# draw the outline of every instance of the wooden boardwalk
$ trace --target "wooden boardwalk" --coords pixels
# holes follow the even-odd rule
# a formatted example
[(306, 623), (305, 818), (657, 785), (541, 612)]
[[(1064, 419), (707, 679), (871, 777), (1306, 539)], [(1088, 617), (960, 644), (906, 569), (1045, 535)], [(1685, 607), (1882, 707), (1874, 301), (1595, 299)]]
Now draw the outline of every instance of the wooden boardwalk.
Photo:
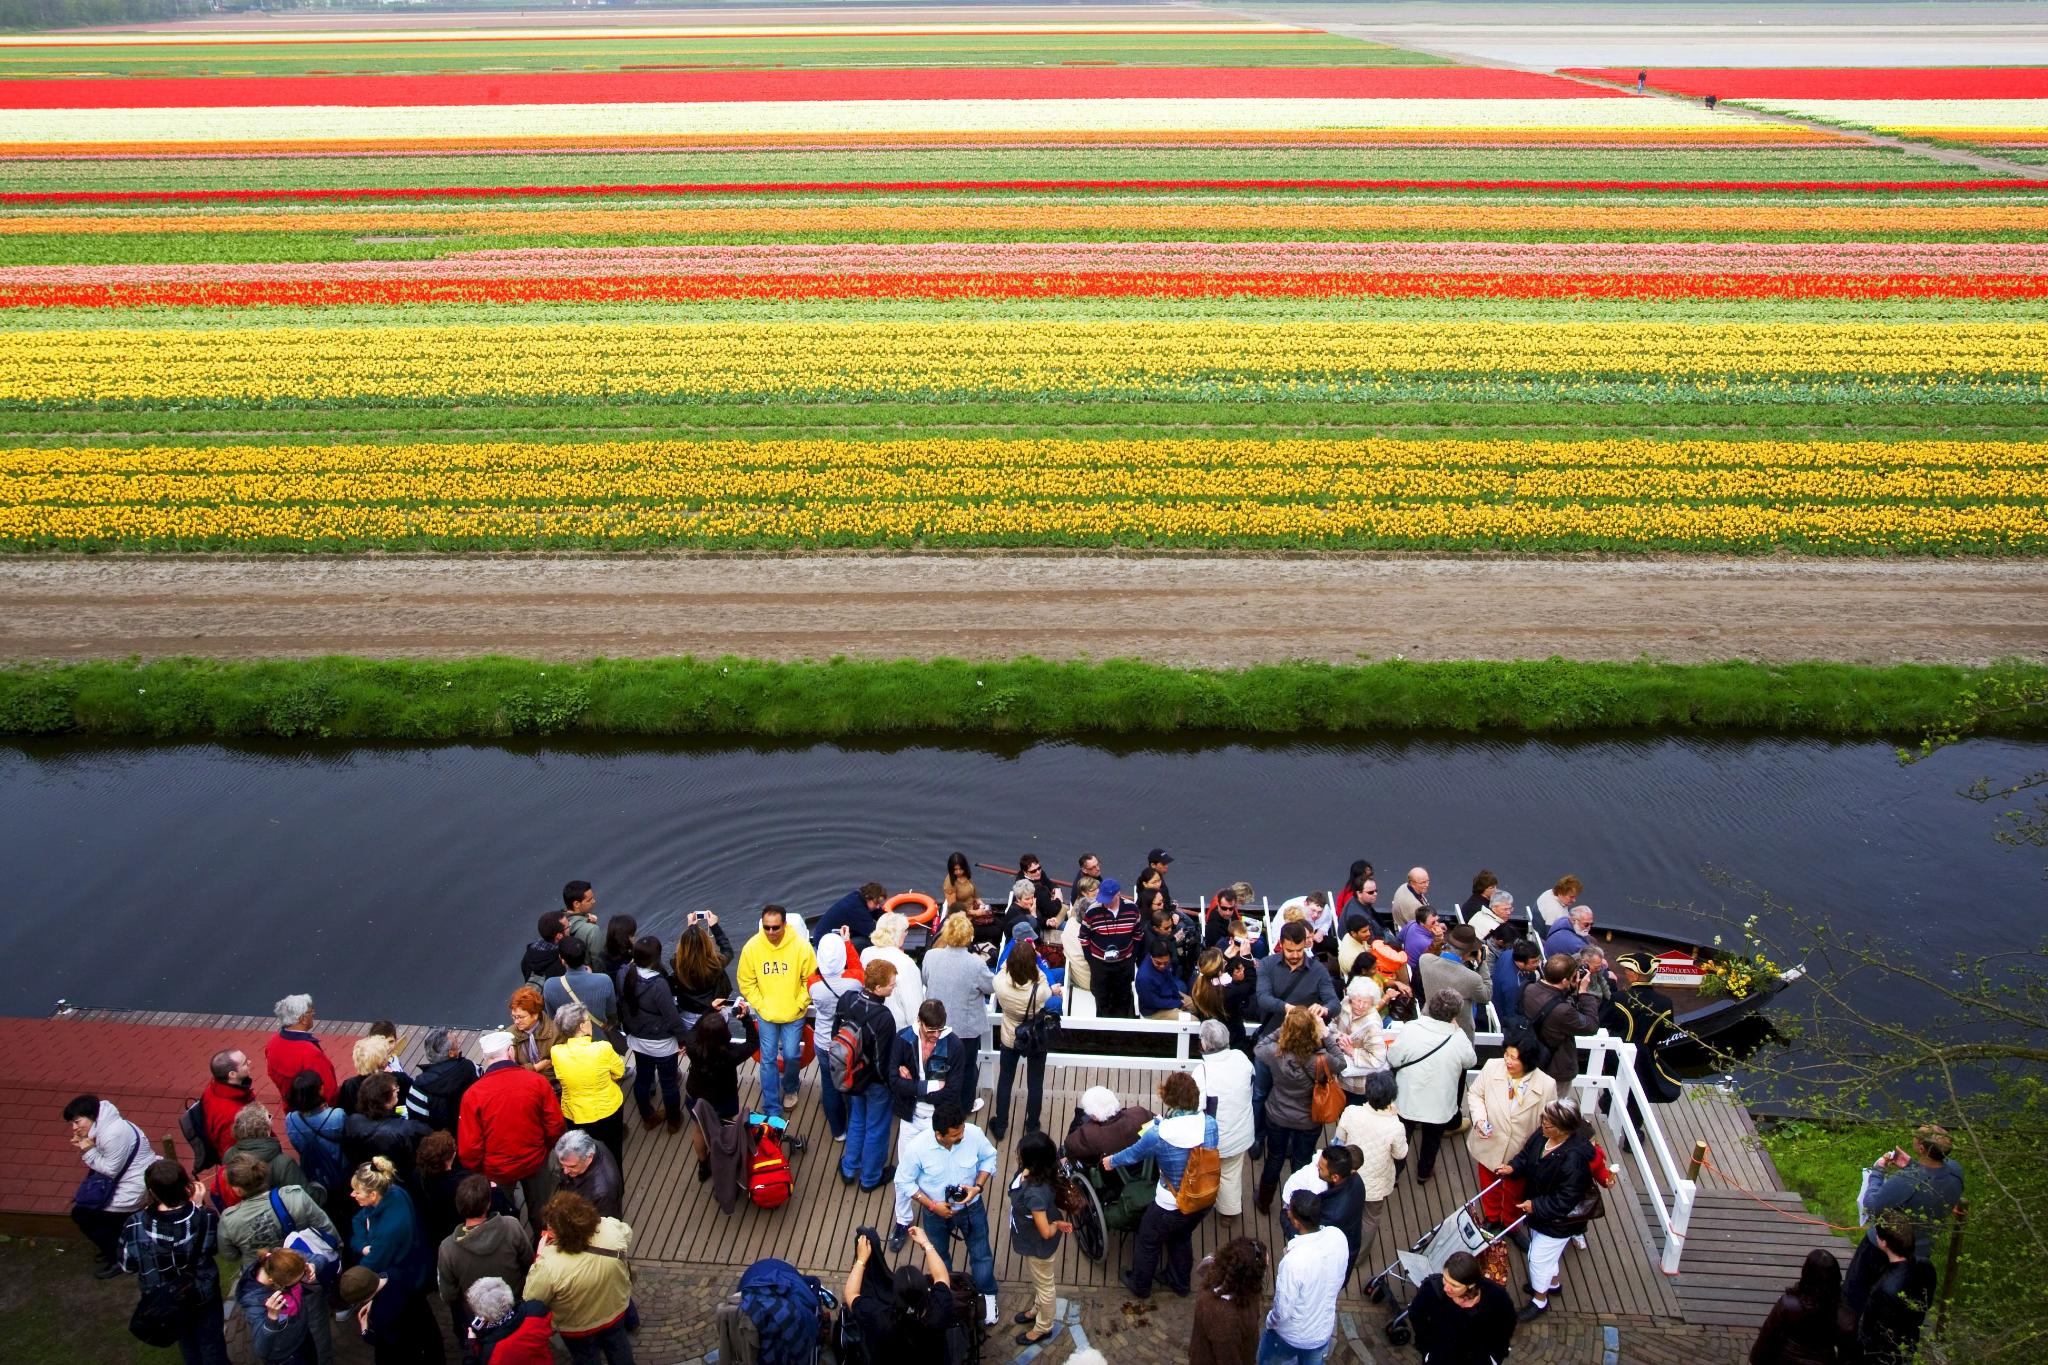
[[(1684, 1099), (1656, 1110), (1672, 1156), (1682, 1167), (1696, 1137), (1711, 1144), (1679, 1275), (1669, 1278), (1659, 1271), (1662, 1237), (1636, 1162), (1622, 1159), (1613, 1134), (1602, 1133), (1622, 1183), (1607, 1201), (1608, 1216), (1590, 1228), (1585, 1249), (1567, 1252), (1558, 1306), (1570, 1313), (1700, 1324), (1755, 1325), (1794, 1277), (1807, 1250), (1824, 1244), (1846, 1259), (1851, 1245), (1805, 1214), (1797, 1197), (1785, 1191), (1738, 1099), (1715, 1086), (1690, 1086)], [(831, 1141), (819, 1103), (817, 1068), (807, 1072), (790, 1121), (809, 1146), (793, 1158), (796, 1198), (781, 1210), (765, 1211), (743, 1204), (730, 1216), (722, 1215), (697, 1179), (689, 1136), (628, 1124), (626, 1216), (636, 1231), (634, 1259), (683, 1267), (739, 1269), (761, 1257), (780, 1257), (834, 1284), (844, 1275), (854, 1230), (864, 1224), (886, 1230), (892, 1216), (890, 1194), (842, 1185), (835, 1170), (841, 1149)], [(1435, 1180), (1425, 1189), (1406, 1176), (1382, 1209), (1381, 1227), (1350, 1287), (1354, 1311), (1365, 1312), (1360, 1286), (1479, 1188), (1461, 1138), (1446, 1139)], [(1151, 1104), (1170, 1062), (1153, 1070), (1077, 1065), (1048, 1068), (1044, 1121), (1055, 1137), (1064, 1133), (1082, 1090), (1102, 1083), (1126, 1101)], [(73, 1009), (56, 1019), (219, 1033), (219, 1041), (268, 1034), (275, 1024), (263, 1016)], [(1211, 1214), (1196, 1233), (1198, 1258), (1232, 1236), (1251, 1235), (1279, 1247), (1279, 1225), (1250, 1207), (1257, 1174), (1248, 1171), (1245, 1214), (1232, 1220)], [(1063, 1256), (1062, 1285), (1111, 1292), (1130, 1252), (1126, 1239), (1112, 1237), (1110, 1259), (1095, 1265), (1074, 1254)], [(1023, 1268), (1010, 1249), (1001, 1203), (990, 1218), (998, 1278), (1011, 1286), (1025, 1282)], [(190, 1066), (157, 1082), (195, 1094), (204, 1079), (204, 1054), (220, 1043), (194, 1031)], [(348, 1041), (368, 1031), (361, 1021), (322, 1020), (316, 1025), (344, 1074)], [(1013, 1106), (1010, 1139), (999, 1145), (998, 1189), (1010, 1179), (1023, 1115)], [(400, 1025), (403, 1065), (418, 1068), (428, 1025)], [(123, 1057), (104, 1058), (102, 1092), (118, 1096)], [(751, 1068), (743, 1077), (742, 1099), (751, 1102), (757, 1094)], [(258, 1077), (259, 1098), (272, 1103), (267, 1080)], [(459, 1035), (473, 1056), (477, 1030)], [(996, 1067), (985, 1060), (983, 1082), (992, 1086)], [(57, 1021), (0, 1021), (46, 1028)], [(1012, 1102), (1022, 1104), (1021, 1078)]]

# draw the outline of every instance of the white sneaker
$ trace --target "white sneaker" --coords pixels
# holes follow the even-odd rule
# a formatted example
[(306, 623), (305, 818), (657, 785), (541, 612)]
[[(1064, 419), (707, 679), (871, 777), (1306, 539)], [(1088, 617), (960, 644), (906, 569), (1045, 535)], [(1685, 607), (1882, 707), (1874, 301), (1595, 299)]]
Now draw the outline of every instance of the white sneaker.
[(1571, 1242), (1577, 1249), (1586, 1250), (1588, 1246), (1585, 1236), (1582, 1234), (1572, 1236)]
[(979, 1113), (985, 1108), (986, 1100), (977, 1096), (969, 1113)]
[(997, 1299), (995, 1295), (984, 1294), (985, 1314), (985, 1320), (984, 1325), (991, 1326), (996, 1325), (998, 1321)]
[(834, 1135), (833, 1140), (834, 1143), (844, 1143), (845, 1139), (845, 1134)]

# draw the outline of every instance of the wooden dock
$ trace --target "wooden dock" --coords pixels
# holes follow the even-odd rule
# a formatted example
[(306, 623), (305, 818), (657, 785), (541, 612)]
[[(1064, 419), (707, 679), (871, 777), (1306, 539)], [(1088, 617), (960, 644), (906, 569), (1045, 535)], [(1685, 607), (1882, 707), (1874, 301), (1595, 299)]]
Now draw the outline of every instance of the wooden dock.
[[(1697, 1085), (1657, 1114), (1673, 1154), (1682, 1164), (1696, 1137), (1711, 1146), (1678, 1276), (1659, 1271), (1662, 1238), (1636, 1163), (1619, 1159), (1614, 1135), (1602, 1133), (1622, 1182), (1607, 1201), (1608, 1217), (1590, 1226), (1586, 1249), (1567, 1252), (1558, 1307), (1569, 1313), (1667, 1323), (1755, 1325), (1797, 1273), (1799, 1262), (1813, 1245), (1829, 1246), (1845, 1259), (1851, 1245), (1812, 1220), (1778, 1178), (1741, 1103), (1727, 1090)], [(835, 1284), (845, 1272), (853, 1231), (864, 1224), (886, 1230), (893, 1214), (887, 1190), (863, 1193), (837, 1179), (838, 1148), (826, 1130), (815, 1069), (805, 1075), (790, 1125), (809, 1145), (792, 1159), (797, 1191), (789, 1206), (769, 1212), (745, 1204), (726, 1217), (697, 1178), (687, 1132), (647, 1131), (631, 1120), (626, 1148), (627, 1221), (636, 1229), (634, 1260), (682, 1267), (738, 1269), (761, 1257), (780, 1257)], [(1383, 1208), (1381, 1227), (1349, 1289), (1353, 1311), (1370, 1315), (1359, 1291), (1366, 1280), (1479, 1189), (1461, 1137), (1446, 1139), (1435, 1180), (1426, 1188), (1405, 1177)], [(259, 1016), (181, 1014), (79, 1009), (50, 1020), (0, 1020), (0, 1031), (12, 1024), (47, 1029), (63, 1021), (183, 1031), (190, 1063), (157, 1087), (197, 1093), (210, 1047), (270, 1032), (273, 1021)], [(1172, 1063), (1150, 1068), (1068, 1065), (1047, 1070), (1044, 1123), (1055, 1136), (1063, 1134), (1084, 1089), (1102, 1083), (1126, 1101), (1156, 1106), (1156, 1086)], [(1276, 1218), (1260, 1218), (1251, 1206), (1256, 1174), (1248, 1171), (1245, 1213), (1234, 1220), (1211, 1214), (1197, 1232), (1198, 1258), (1232, 1236), (1255, 1235), (1276, 1248), (1281, 1240)], [(1110, 1256), (1102, 1265), (1067, 1256), (1062, 1284), (1113, 1293), (1130, 1248), (1113, 1234)], [(1000, 1215), (990, 1218), (998, 1278), (1013, 1286), (1026, 1280)], [(100, 1092), (121, 1102), (122, 1080), (133, 1075), (126, 1054), (110, 1052), (98, 1066)], [(322, 1020), (318, 1026), (345, 1073), (346, 1042), (368, 1031), (363, 1022)], [(1022, 1128), (1020, 1077), (1007, 1141), (1000, 1144), (999, 1189), (1015, 1171), (1014, 1148)], [(415, 1069), (428, 1025), (402, 1025), (403, 1063)], [(751, 1103), (758, 1095), (751, 1071), (743, 1076), (742, 1099)], [(18, 1199), (0, 1194), (0, 1214), (22, 1212)], [(20, 1112), (20, 1097), (0, 1090), (6, 1108)], [(271, 1104), (268, 1081), (258, 1078), (259, 1098)], [(985, 1061), (983, 1083), (992, 1084), (996, 1067)], [(70, 1075), (37, 1083), (71, 1085)], [(43, 1124), (61, 1144), (61, 1128)], [(461, 1035), (473, 1050), (476, 1030)]]

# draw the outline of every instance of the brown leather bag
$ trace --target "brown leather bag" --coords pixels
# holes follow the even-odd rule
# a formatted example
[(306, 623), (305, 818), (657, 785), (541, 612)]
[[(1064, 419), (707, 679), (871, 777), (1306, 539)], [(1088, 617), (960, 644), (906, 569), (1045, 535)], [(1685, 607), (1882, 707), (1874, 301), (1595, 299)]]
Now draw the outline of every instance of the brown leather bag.
[(1317, 1070), (1310, 1111), (1311, 1118), (1318, 1126), (1334, 1123), (1341, 1117), (1347, 1104), (1346, 1095), (1332, 1072), (1326, 1055), (1318, 1054), (1316, 1061)]

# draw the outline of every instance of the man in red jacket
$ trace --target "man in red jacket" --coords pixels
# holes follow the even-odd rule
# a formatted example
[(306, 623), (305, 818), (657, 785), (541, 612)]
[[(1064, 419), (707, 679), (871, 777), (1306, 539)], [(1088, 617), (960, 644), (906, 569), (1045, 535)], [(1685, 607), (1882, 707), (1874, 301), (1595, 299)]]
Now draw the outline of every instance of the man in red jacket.
[(459, 1157), (464, 1166), (487, 1176), (495, 1186), (519, 1185), (525, 1199), (527, 1216), (537, 1229), (549, 1189), (547, 1157), (566, 1126), (556, 1095), (548, 1080), (512, 1060), (513, 1035), (501, 1030), (483, 1035), (479, 1042), (486, 1070), (462, 1095), (457, 1126)]
[(291, 1083), (301, 1071), (311, 1070), (320, 1076), (323, 1097), (331, 1105), (338, 1094), (338, 1082), (334, 1066), (311, 1029), (314, 1019), (313, 1000), (308, 994), (293, 994), (277, 1002), (274, 1009), (280, 1031), (269, 1039), (265, 1046), (266, 1070), (281, 1100), (288, 1100)]
[(201, 1097), (205, 1128), (217, 1159), (222, 1158), (235, 1143), (233, 1128), (235, 1117), (253, 1098), (253, 1073), (245, 1052), (240, 1049), (228, 1049), (215, 1053), (210, 1061), (211, 1078)]

